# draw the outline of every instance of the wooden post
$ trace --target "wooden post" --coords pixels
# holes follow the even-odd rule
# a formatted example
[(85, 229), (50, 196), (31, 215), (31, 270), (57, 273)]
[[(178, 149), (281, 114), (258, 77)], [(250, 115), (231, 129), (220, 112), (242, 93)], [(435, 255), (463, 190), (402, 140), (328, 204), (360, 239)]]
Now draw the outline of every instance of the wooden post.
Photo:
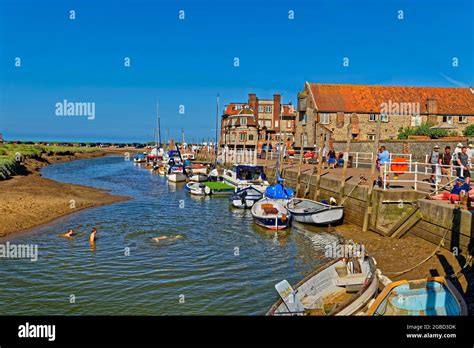
[(267, 131), (265, 130), (266, 144), (266, 148), (265, 157), (264, 166), (266, 170), (267, 165), (267, 161), (269, 153), (269, 140)]
[(363, 225), (363, 232), (366, 232), (368, 229), (370, 215), (372, 214), (372, 198), (374, 183), (376, 172), (376, 167), (377, 155), (379, 146), (381, 126), (381, 118), (379, 114), (376, 129), (375, 140), (373, 149), (371, 169), (369, 181), (368, 192), (365, 210)]
[[(298, 168), (297, 181), (296, 192), (296, 196), (297, 198), (300, 189), (301, 183), (300, 184), (301, 175), (301, 171), (303, 156), (303, 133), (301, 136), (301, 140), (300, 155)], [(310, 178), (311, 180), (311, 177)]]
[(325, 145), (325, 138), (324, 129), (325, 128), (321, 127), (321, 135), (320, 144), (318, 152), (318, 160), (316, 178), (316, 186), (315, 190), (314, 199), (316, 202), (319, 198), (320, 192), (320, 182), (322, 169), (323, 159), (323, 149)]
[(346, 141), (345, 154), (347, 154), (347, 158), (344, 159), (343, 169), (342, 174), (340, 189), (339, 196), (339, 203), (342, 202), (343, 197), (344, 195), (344, 191), (347, 173), (347, 169), (349, 158), (350, 145), (351, 141), (352, 133), (352, 126), (351, 122), (349, 122), (347, 132), (347, 137)]
[(245, 132), (244, 134), (244, 139), (243, 148), (242, 155), (243, 159), (243, 163), (246, 163), (247, 156), (246, 155), (246, 138), (247, 134)]

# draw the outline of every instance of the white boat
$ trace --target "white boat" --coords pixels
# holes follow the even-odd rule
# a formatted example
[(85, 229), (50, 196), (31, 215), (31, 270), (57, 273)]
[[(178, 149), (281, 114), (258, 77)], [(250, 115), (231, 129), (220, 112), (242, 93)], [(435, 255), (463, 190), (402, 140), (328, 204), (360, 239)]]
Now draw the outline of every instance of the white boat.
[(251, 208), (255, 203), (263, 198), (263, 193), (255, 187), (250, 186), (250, 187), (239, 189), (231, 196), (231, 203), (234, 207), (241, 208)]
[(190, 182), (186, 184), (186, 189), (190, 194), (200, 196), (210, 195), (211, 193), (211, 189), (207, 186), (203, 184), (196, 182)]
[(290, 224), (290, 214), (285, 205), (277, 200), (267, 199), (269, 198), (265, 198), (255, 203), (252, 207), (251, 212), (254, 219), (257, 224), (263, 227), (273, 230), (279, 230), (287, 228)]
[(287, 207), (295, 221), (303, 223), (319, 225), (324, 225), (335, 224), (343, 220), (344, 206), (334, 206), (307, 199), (299, 198), (294, 198), (289, 201)]
[(171, 173), (167, 175), (168, 180), (172, 182), (182, 182), (186, 181), (186, 176), (182, 173)]
[(200, 173), (194, 173), (194, 172), (189, 176), (189, 180), (195, 182), (204, 182), (208, 180), (208, 175)]
[(378, 287), (378, 278), (375, 259), (366, 256), (364, 257), (352, 257), (348, 263), (344, 258), (337, 259), (314, 271), (298, 283), (294, 288), (285, 280), (275, 285), (276, 289), (281, 298), (268, 310), (267, 315), (310, 315), (329, 316), (333, 315), (342, 316), (353, 315), (360, 312), (375, 297)]
[(267, 180), (265, 175), (263, 166), (256, 165), (250, 164), (240, 164), (238, 165), (234, 165), (232, 169), (224, 170), (222, 177), (224, 181), (231, 185), (241, 188), (252, 186), (258, 189), (263, 192), (270, 184)]

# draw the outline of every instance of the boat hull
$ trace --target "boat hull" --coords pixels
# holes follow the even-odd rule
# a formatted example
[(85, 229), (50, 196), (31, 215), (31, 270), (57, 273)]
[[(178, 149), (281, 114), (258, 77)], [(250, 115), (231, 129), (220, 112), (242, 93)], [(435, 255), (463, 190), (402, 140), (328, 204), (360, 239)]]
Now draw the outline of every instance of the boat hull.
[(283, 204), (277, 200), (272, 200), (264, 198), (254, 204), (251, 210), (252, 215), (256, 224), (262, 227), (272, 230), (280, 230), (285, 229), (290, 226), (290, 222), (291, 216), (284, 204)]
[[(325, 225), (332, 225), (340, 223), (343, 219), (344, 213), (344, 206), (333, 206), (305, 199), (295, 199), (288, 202), (288, 206), (287, 207), (292, 216), (293, 220), (301, 223), (324, 226)], [(306, 208), (297, 208), (299, 203), (304, 204)]]
[(168, 180), (172, 182), (184, 182), (186, 180), (186, 176), (182, 173), (172, 173), (167, 175)]

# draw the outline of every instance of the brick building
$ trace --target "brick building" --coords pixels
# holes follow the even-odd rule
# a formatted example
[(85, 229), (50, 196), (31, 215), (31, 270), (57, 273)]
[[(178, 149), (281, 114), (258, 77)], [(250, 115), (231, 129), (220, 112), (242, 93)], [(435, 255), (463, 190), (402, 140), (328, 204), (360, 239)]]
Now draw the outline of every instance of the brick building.
[(272, 99), (260, 99), (253, 93), (249, 93), (247, 103), (231, 103), (225, 106), (224, 112), (222, 116), (221, 129), (220, 145), (241, 148), (245, 145), (246, 148), (261, 148), (268, 138), (273, 145), (281, 139), (292, 142), (294, 138), (295, 126), (296, 112), (291, 103), (282, 104), (280, 94), (274, 94)]
[(403, 86), (374, 86), (360, 85), (316, 84), (306, 82), (303, 91), (298, 94), (297, 120), (295, 134), (295, 146), (300, 148), (302, 140), (304, 148), (314, 146), (317, 132), (324, 131), (329, 133), (329, 137), (337, 141), (346, 140), (348, 132), (347, 125), (351, 124), (351, 135), (354, 140), (371, 140), (375, 139), (376, 122), (381, 116), (381, 140), (397, 139), (400, 128), (405, 127), (413, 127), (429, 121), (434, 125), (447, 124), (450, 131), (461, 135), (466, 126), (474, 123), (474, 91), (469, 88), (407, 87)]

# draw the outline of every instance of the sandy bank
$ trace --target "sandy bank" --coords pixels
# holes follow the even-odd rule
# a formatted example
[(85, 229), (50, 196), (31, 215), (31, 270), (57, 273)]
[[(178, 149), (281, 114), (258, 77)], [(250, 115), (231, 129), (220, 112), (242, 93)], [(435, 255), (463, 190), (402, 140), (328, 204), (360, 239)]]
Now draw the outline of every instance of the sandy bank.
[(84, 158), (98, 157), (107, 155), (111, 151), (98, 151), (91, 153), (80, 153), (73, 156), (63, 156), (45, 157), (41, 160), (27, 159), (25, 163), (25, 175), (15, 176), (8, 180), (0, 181), (0, 237), (2, 237), (49, 222), (57, 218), (86, 208), (108, 204), (128, 199), (127, 197), (112, 195), (105, 190), (83, 186), (58, 182), (41, 177), (38, 170), (49, 164)]

